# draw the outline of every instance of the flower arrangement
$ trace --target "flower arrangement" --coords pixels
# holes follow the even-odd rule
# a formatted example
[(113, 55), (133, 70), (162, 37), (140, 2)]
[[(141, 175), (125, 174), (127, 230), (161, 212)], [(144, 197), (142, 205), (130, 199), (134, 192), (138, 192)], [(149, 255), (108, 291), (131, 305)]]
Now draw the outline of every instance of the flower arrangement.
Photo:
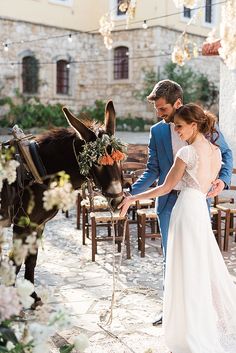
[[(96, 141), (89, 142), (84, 144), (82, 152), (78, 156), (78, 161), (80, 169), (80, 173), (85, 176), (89, 175), (90, 170), (94, 164), (101, 165), (112, 165), (116, 162), (124, 160), (126, 157), (126, 153), (127, 145), (119, 140), (112, 136), (111, 137), (106, 134), (104, 134), (101, 138), (97, 138)], [(109, 148), (111, 151), (110, 153), (108, 152)]]

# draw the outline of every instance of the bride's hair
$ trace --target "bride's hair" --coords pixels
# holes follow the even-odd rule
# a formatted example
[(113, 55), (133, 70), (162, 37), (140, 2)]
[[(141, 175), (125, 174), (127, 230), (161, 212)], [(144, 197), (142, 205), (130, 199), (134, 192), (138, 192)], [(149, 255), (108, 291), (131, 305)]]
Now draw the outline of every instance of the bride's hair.
[(190, 124), (193, 122), (197, 123), (198, 131), (202, 133), (208, 138), (210, 139), (212, 143), (215, 143), (219, 136), (219, 134), (215, 127), (215, 126), (217, 119), (215, 115), (208, 111), (204, 111), (199, 105), (193, 103), (189, 103), (182, 106), (178, 109), (177, 109), (175, 114), (179, 116), (182, 119), (188, 124)]

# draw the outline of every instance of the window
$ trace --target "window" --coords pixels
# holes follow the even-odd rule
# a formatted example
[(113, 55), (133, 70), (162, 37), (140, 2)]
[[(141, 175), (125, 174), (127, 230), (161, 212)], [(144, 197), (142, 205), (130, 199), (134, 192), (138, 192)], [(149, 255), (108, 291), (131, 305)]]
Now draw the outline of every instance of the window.
[(205, 11), (205, 22), (208, 23), (212, 23), (212, 0), (206, 0)]
[(183, 16), (186, 18), (191, 18), (191, 9), (184, 6)]
[(129, 61), (128, 57), (129, 53), (129, 49), (128, 48), (124, 46), (121, 46), (114, 49), (114, 79), (128, 79), (129, 75), (129, 71), (128, 73), (129, 67)]
[(57, 94), (63, 94), (68, 95), (69, 93), (69, 62), (65, 60), (60, 60), (56, 62), (57, 72), (57, 81), (56, 79), (57, 85)]
[(33, 56), (25, 56), (22, 60), (22, 73), (23, 89), (23, 93), (34, 94), (38, 92), (38, 72), (39, 70), (38, 63), (37, 59)]

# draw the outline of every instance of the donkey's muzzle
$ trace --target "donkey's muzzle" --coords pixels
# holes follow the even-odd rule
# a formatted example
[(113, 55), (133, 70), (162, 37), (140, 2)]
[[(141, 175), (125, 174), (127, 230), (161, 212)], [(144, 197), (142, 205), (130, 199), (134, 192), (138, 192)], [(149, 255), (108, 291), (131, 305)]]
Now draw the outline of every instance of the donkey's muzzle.
[(113, 212), (114, 211), (116, 210), (118, 205), (121, 203), (124, 198), (124, 195), (122, 195), (120, 196), (115, 198), (111, 198), (109, 201), (109, 204)]

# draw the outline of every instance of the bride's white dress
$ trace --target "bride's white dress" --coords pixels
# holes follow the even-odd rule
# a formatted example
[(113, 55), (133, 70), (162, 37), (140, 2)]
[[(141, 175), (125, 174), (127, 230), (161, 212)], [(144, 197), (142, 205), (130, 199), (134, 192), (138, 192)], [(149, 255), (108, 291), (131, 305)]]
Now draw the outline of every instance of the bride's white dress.
[(210, 187), (211, 181), (215, 179), (219, 171), (221, 163), (220, 150), (205, 140), (179, 149), (176, 158), (182, 159), (186, 164), (186, 169), (182, 181), (182, 189), (172, 213), (171, 217), (168, 240), (166, 266), (164, 300), (163, 322), (166, 345), (172, 353), (236, 353), (236, 287), (227, 269), (212, 231), (208, 208), (206, 201), (206, 194)]

